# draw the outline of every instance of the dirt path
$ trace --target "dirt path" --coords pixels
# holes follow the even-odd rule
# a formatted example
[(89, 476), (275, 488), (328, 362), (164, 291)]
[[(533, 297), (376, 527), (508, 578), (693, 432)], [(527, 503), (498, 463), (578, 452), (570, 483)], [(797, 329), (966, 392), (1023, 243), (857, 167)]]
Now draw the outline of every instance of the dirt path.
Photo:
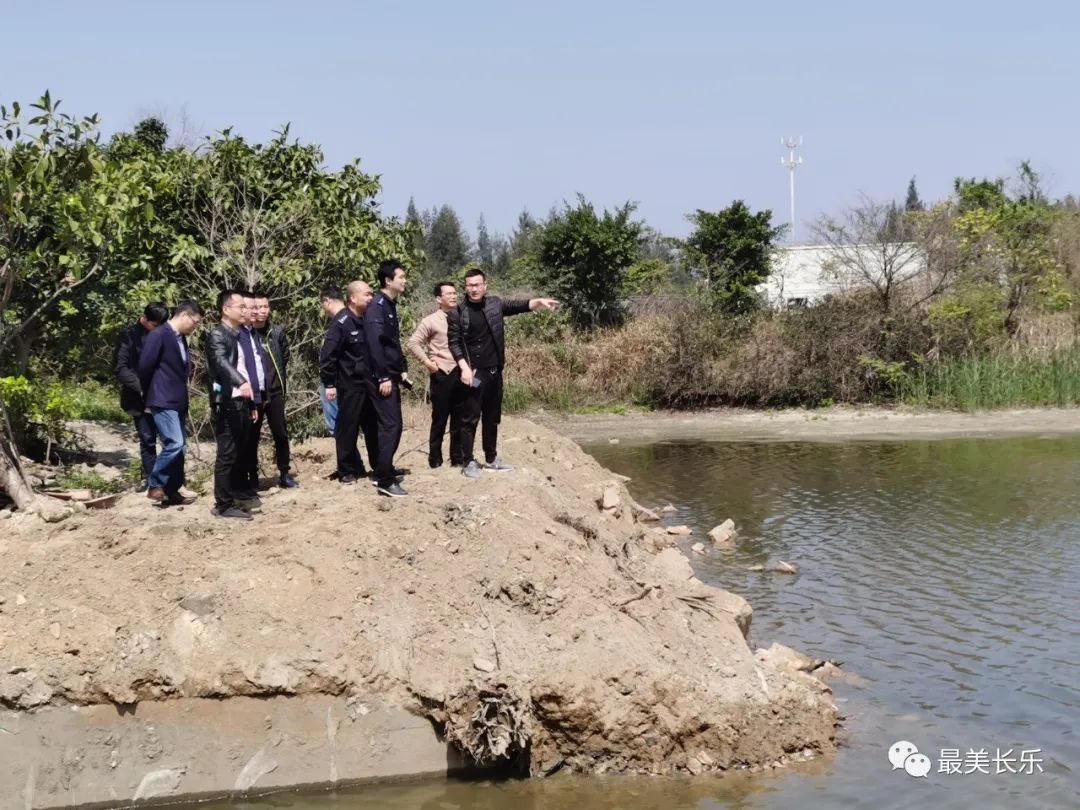
[(1080, 409), (1023, 409), (970, 413), (944, 412), (921, 412), (899, 409), (838, 407), (829, 409), (768, 411), (725, 409), (690, 412), (660, 412), (620, 415), (539, 416), (540, 421), (572, 439), (585, 443), (616, 439), (622, 442), (640, 444), (658, 441), (705, 440), (806, 441), (893, 440), (1007, 436), (1059, 436), (1080, 434)]

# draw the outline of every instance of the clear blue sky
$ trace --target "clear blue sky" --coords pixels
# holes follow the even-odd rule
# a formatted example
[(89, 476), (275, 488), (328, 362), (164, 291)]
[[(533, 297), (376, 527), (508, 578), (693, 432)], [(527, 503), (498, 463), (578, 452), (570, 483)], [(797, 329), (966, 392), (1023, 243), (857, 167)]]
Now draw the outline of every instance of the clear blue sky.
[(800, 223), (856, 202), (860, 191), (877, 198), (901, 197), (914, 174), (924, 201), (944, 197), (956, 175), (1006, 175), (1025, 157), (1044, 173), (1052, 196), (1080, 192), (1077, 36), (1080, 31), (1080, 4), (1059, 2), (957, 4), (919, 0), (885, 4), (847, 2), (731, 4), (719, 2), (563, 2), (275, 2), (9, 2), (0, 9), (3, 43), (0, 96), (27, 102), (47, 88), (73, 113), (99, 112), (106, 132), (129, 127), (148, 111), (187, 115), (207, 133), (231, 125), (250, 139), (262, 140), (285, 121), (299, 138), (321, 143), (333, 168), (358, 155), (367, 170), (383, 175), (383, 210), (401, 215), (411, 195), (422, 208), (450, 201), (471, 231), (483, 211), (492, 230), (509, 231), (523, 206), (538, 214), (579, 192), (602, 206), (637, 200), (642, 218), (668, 234), (685, 235), (685, 214), (695, 208), (718, 209), (738, 198), (787, 220), (787, 174), (780, 164), (780, 135), (804, 135), (804, 164), (797, 177)]

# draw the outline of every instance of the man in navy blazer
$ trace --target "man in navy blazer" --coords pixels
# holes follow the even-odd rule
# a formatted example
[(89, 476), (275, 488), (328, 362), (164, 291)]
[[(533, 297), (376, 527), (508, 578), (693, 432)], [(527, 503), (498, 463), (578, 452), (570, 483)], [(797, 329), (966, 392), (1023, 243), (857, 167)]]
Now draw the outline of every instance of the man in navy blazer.
[(162, 325), (145, 336), (139, 360), (138, 372), (146, 404), (162, 442), (162, 447), (149, 477), (147, 496), (153, 501), (162, 505), (181, 505), (193, 502), (194, 498), (182, 496), (179, 491), (184, 482), (184, 455), (186, 448), (185, 424), (188, 407), (188, 387), (192, 366), (186, 339), (200, 324), (204, 313), (196, 302), (182, 299), (174, 308), (172, 317)]
[(162, 302), (148, 303), (137, 322), (121, 331), (116, 342), (113, 359), (114, 375), (121, 385), (120, 394), (120, 407), (132, 417), (139, 439), (142, 476), (139, 492), (146, 489), (149, 477), (157, 458), (157, 432), (151, 415), (146, 408), (144, 394), (138, 373), (138, 361), (145, 336), (166, 321), (169, 316), (169, 310)]

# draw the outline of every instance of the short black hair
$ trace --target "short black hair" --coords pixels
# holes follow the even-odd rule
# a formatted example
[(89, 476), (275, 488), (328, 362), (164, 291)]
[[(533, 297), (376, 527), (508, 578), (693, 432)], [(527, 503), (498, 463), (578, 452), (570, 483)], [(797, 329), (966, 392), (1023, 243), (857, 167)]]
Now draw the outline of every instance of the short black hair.
[(449, 286), (456, 289), (456, 285), (450, 281), (441, 281), (436, 284), (433, 289), (433, 295), (436, 297), (440, 297), (442, 294), (442, 287)]
[(238, 291), (242, 297), (252, 299), (257, 297), (255, 293), (248, 289), (244, 289)]
[(169, 312), (167, 306), (161, 302), (151, 302), (146, 305), (143, 314), (146, 319), (150, 322), (160, 324), (169, 318)]
[(194, 316), (202, 317), (204, 314), (203, 310), (197, 302), (191, 299), (182, 299), (177, 302), (173, 309), (173, 316), (183, 313), (187, 313)]
[(264, 292), (257, 289), (250, 292), (250, 297), (257, 299), (265, 299), (269, 302), (269, 296)]
[(217, 308), (219, 312), (223, 312), (224, 306), (231, 300), (233, 296), (237, 295), (244, 297), (243, 291), (234, 289), (227, 289), (220, 292), (217, 298)]
[(380, 263), (377, 270), (377, 277), (380, 289), (385, 288), (387, 283), (393, 280), (398, 269), (405, 269), (404, 265), (398, 259), (387, 259)]
[(327, 286), (322, 291), (320, 295), (320, 301), (331, 300), (344, 301), (344, 296), (340, 288), (336, 286)]
[(473, 266), (466, 270), (463, 278), (467, 279), (471, 277), (479, 276), (487, 280), (486, 274), (479, 266)]

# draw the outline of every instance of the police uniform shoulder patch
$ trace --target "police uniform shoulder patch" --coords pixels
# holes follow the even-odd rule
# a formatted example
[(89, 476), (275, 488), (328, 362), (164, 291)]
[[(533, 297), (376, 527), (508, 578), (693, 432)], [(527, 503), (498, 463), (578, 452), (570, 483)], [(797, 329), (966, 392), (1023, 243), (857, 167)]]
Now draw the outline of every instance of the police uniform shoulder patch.
[(344, 324), (348, 318), (348, 313), (343, 313), (338, 317), (337, 322), (340, 324)]

